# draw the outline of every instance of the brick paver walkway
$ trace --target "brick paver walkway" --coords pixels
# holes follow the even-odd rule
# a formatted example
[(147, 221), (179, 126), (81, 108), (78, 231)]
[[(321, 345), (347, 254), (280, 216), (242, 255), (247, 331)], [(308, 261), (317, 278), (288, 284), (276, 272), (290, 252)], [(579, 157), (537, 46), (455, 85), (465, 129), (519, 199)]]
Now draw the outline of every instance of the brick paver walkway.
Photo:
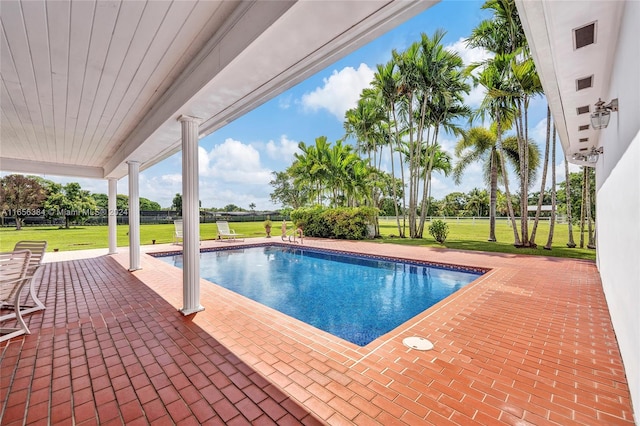
[[(633, 424), (629, 393), (619, 352), (597, 270), (593, 262), (552, 258), (443, 250), (359, 242), (305, 239), (305, 245), (414, 259), (491, 268), (482, 278), (365, 347), (358, 347), (203, 280), (201, 284), (201, 301), (206, 310), (185, 319), (176, 310), (182, 306), (181, 271), (148, 256), (142, 256), (142, 271), (128, 272), (126, 251), (118, 255), (52, 263), (45, 266), (40, 294), (48, 310), (28, 316), (32, 334), (0, 344), (0, 421), (1, 425), (46, 423), (91, 424), (301, 424), (539, 424)], [(402, 339), (413, 335), (429, 338), (436, 349), (424, 353), (403, 346)], [(234, 245), (210, 241), (202, 246)], [(169, 245), (145, 249), (176, 249)], [(248, 238), (249, 243), (269, 240)]]

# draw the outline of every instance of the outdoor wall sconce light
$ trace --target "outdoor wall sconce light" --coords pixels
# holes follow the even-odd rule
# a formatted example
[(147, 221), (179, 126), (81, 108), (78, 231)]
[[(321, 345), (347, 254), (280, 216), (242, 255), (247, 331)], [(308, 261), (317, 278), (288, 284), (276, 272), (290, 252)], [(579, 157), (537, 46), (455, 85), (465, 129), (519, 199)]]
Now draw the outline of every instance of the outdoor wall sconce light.
[(603, 154), (604, 150), (603, 147), (598, 148), (592, 147), (591, 151), (587, 154), (578, 153), (574, 153), (572, 157), (574, 160), (594, 164), (597, 162), (600, 154)]
[(599, 101), (595, 105), (596, 109), (591, 115), (591, 122), (592, 128), (597, 130), (606, 128), (608, 126), (610, 118), (610, 111), (618, 111), (618, 98), (614, 99), (608, 104), (607, 104), (599, 98)]

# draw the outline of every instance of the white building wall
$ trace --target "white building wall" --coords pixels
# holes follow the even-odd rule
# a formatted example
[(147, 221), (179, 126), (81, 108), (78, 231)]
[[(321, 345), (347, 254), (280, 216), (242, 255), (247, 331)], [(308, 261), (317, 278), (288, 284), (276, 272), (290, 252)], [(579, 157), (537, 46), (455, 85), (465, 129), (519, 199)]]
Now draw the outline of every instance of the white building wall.
[(604, 290), (623, 360), (630, 389), (636, 422), (640, 422), (640, 41), (638, 26), (640, 19), (640, 1), (627, 1), (625, 7), (607, 102), (614, 98), (619, 98), (619, 112), (613, 113), (609, 127), (601, 132), (600, 143), (605, 149), (596, 166), (597, 192), (597, 259)]

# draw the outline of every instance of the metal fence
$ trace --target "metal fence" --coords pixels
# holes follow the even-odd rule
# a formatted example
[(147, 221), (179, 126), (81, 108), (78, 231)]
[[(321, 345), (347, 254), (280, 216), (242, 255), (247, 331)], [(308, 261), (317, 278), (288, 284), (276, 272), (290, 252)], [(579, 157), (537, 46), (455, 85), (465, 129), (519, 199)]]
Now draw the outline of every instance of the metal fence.
[[(290, 218), (277, 212), (217, 212), (201, 211), (200, 218), (200, 223), (214, 223), (219, 220), (234, 222), (262, 222), (269, 218), (273, 222), (285, 220), (289, 220)], [(177, 211), (168, 211), (140, 211), (140, 224), (173, 224), (174, 220), (183, 218)], [(51, 218), (44, 216), (26, 216), (23, 221), (23, 226), (27, 227), (50, 226), (64, 226), (65, 222), (65, 218)], [(104, 215), (87, 216), (80, 221), (72, 223), (75, 226), (103, 226), (108, 224), (108, 216)], [(0, 218), (0, 227), (15, 227), (15, 219), (12, 217), (4, 217)], [(128, 225), (129, 221), (128, 215), (117, 215), (116, 220), (118, 225)]]

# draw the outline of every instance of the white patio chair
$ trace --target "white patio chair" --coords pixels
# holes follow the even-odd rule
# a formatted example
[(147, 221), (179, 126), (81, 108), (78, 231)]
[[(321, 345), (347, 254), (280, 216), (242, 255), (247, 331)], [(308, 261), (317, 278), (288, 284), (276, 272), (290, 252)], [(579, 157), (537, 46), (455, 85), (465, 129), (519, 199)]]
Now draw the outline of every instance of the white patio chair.
[(174, 220), (174, 238), (173, 242), (174, 244), (178, 244), (179, 242), (183, 241), (183, 221), (184, 220), (180, 219), (178, 220)]
[[(26, 301), (28, 304), (28, 297), (33, 301), (34, 305), (21, 305), (21, 314), (24, 315), (34, 312), (46, 309), (45, 305), (37, 296), (36, 286), (38, 281), (33, 278), (42, 264), (42, 263), (47, 247), (47, 241), (32, 241), (24, 240), (16, 243), (13, 250), (15, 252), (25, 250), (29, 250), (31, 254), (26, 277), (29, 281), (29, 293)], [(16, 317), (14, 313), (0, 317), (0, 319)]]
[(216, 223), (218, 230), (218, 239), (222, 239), (226, 238), (232, 240), (236, 240), (240, 237), (242, 237), (242, 234), (237, 234), (234, 230), (229, 228), (229, 225), (227, 221), (217, 221)]
[(20, 251), (6, 252), (0, 253), (0, 308), (9, 305), (14, 307), (15, 313), (13, 314), (0, 317), (0, 321), (16, 318), (18, 327), (16, 328), (8, 328), (0, 327), (0, 342), (5, 341), (11, 338), (24, 334), (31, 334), (22, 317), (22, 312), (20, 308), (20, 302), (21, 290), (31, 280), (27, 276), (31, 254), (30, 250), (22, 250)]

